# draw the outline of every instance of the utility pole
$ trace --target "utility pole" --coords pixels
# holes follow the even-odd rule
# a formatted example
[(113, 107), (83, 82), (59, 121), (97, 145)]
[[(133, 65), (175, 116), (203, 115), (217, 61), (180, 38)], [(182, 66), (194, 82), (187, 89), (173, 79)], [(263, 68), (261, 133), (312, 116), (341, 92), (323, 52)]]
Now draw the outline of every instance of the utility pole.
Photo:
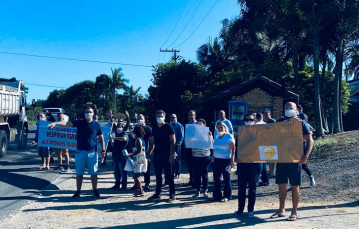
[(177, 61), (181, 59), (182, 57), (178, 55), (177, 56), (177, 52), (181, 52), (179, 50), (175, 50), (171, 49), (173, 50), (169, 50), (165, 49), (165, 50), (160, 49), (160, 52), (169, 52), (174, 53), (173, 57), (171, 59), (176, 62)]

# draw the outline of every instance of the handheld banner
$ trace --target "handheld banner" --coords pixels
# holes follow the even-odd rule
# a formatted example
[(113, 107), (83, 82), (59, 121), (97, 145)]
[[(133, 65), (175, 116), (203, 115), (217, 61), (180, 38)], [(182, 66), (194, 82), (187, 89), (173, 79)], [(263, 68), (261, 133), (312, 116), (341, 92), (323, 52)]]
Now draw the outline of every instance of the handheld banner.
[(56, 126), (52, 129), (48, 128), (48, 124), (52, 123), (51, 122), (45, 121), (40, 121), (39, 126), (38, 146), (43, 147), (47, 147), (64, 149), (75, 150), (77, 149), (77, 128)]
[[(38, 146), (43, 147), (47, 147), (65, 149), (76, 151), (77, 149), (77, 128), (56, 126), (52, 130), (46, 126), (52, 122), (44, 121), (40, 121), (39, 126)], [(108, 144), (109, 138), (111, 131), (111, 125), (106, 121), (99, 121), (104, 138), (105, 146), (106, 149)], [(98, 141), (97, 149), (99, 152), (103, 151), (100, 144)]]
[(289, 121), (285, 122), (273, 123), (270, 124), (262, 125), (242, 126), (238, 127), (237, 157), (242, 163), (257, 163), (266, 162), (289, 163), (298, 163), (303, 154), (303, 143), (302, 124), (298, 121)]
[(188, 124), (190, 125), (186, 125), (185, 136), (185, 142), (186, 148), (205, 149), (213, 149), (213, 144), (211, 136), (209, 134), (209, 128), (205, 126), (192, 124)]

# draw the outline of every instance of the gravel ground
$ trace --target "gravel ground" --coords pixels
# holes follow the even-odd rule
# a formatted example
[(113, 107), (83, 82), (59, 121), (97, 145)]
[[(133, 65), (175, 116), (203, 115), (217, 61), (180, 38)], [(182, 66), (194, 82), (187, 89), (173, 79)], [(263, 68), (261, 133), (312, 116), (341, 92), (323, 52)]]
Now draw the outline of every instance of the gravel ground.
[[(75, 188), (75, 173), (63, 174), (25, 206), (0, 222), (0, 228), (155, 228), (238, 228), (242, 227), (257, 228), (358, 228), (359, 222), (359, 210), (357, 170), (359, 161), (359, 151), (357, 145), (339, 146), (328, 149), (322, 149), (314, 153), (308, 164), (316, 179), (317, 185), (313, 187), (309, 186), (309, 178), (303, 173), (303, 184), (301, 188), (301, 200), (299, 206), (299, 219), (295, 222), (287, 222), (286, 218), (268, 219), (271, 214), (275, 212), (278, 206), (278, 192), (273, 178), (269, 187), (258, 187), (258, 194), (254, 218), (240, 217), (234, 217), (233, 213), (237, 206), (237, 185), (234, 177), (233, 200), (226, 203), (212, 202), (203, 198), (192, 199), (193, 191), (183, 186), (188, 180), (188, 175), (184, 174), (176, 182), (177, 200), (173, 203), (167, 203), (168, 195), (168, 189), (164, 189), (162, 201), (149, 201), (145, 199), (154, 192), (147, 192), (146, 197), (134, 198), (131, 190), (123, 192), (108, 189), (113, 185), (112, 167), (108, 166), (99, 173), (99, 190), (102, 198), (96, 199), (91, 197), (91, 184), (88, 176), (85, 176), (82, 197), (75, 200), (71, 198)], [(338, 137), (344, 139), (349, 136), (357, 138), (359, 132), (351, 132)], [(287, 200), (287, 216), (289, 216), (291, 205), (291, 197), (289, 192)], [(154, 177), (151, 186), (152, 190), (155, 184)], [(130, 178), (129, 188), (134, 183)]]

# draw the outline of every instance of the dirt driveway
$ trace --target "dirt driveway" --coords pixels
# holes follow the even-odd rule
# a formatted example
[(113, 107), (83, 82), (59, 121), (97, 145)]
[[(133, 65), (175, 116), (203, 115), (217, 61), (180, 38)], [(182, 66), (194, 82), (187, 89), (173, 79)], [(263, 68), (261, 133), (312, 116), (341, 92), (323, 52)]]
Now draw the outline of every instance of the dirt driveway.
[[(74, 173), (63, 174), (54, 182), (41, 192), (23, 208), (19, 209), (17, 213), (8, 217), (0, 222), (0, 228), (137, 228), (154, 229), (167, 228), (222, 228), (220, 229), (245, 227), (253, 228), (358, 228), (359, 222), (359, 213), (358, 202), (338, 202), (334, 200), (330, 202), (317, 202), (303, 201), (299, 207), (299, 219), (295, 222), (287, 222), (285, 217), (272, 220), (267, 218), (278, 208), (278, 203), (276, 187), (273, 183), (270, 187), (259, 187), (258, 195), (254, 218), (232, 216), (237, 206), (236, 185), (234, 181), (234, 200), (224, 203), (212, 202), (202, 198), (192, 199), (193, 191), (181, 185), (189, 179), (183, 174), (181, 179), (176, 180), (177, 199), (175, 203), (167, 204), (168, 194), (168, 189), (164, 189), (162, 201), (149, 201), (142, 197), (137, 199), (132, 196), (133, 191), (129, 190), (123, 193), (119, 191), (109, 189), (113, 184), (113, 176), (110, 170), (103, 171), (99, 177), (99, 190), (102, 195), (100, 199), (93, 199), (90, 195), (90, 181), (88, 177), (84, 180), (83, 193), (82, 197), (75, 200), (71, 198), (75, 185)], [(287, 212), (289, 216), (290, 206), (290, 196), (288, 196)], [(308, 188), (304, 186), (301, 193), (305, 193)], [(153, 182), (150, 188), (155, 188)], [(132, 186), (132, 179), (128, 186)], [(147, 196), (153, 193), (148, 192)]]

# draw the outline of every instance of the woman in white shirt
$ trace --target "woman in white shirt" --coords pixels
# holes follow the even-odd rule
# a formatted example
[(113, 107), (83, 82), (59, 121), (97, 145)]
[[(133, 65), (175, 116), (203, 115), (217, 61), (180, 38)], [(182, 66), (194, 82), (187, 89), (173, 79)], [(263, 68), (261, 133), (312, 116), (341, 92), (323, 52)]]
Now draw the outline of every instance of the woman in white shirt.
[[(230, 177), (230, 173), (226, 169), (227, 166), (234, 167), (235, 147), (235, 141), (234, 136), (230, 134), (226, 125), (222, 122), (218, 122), (216, 126), (217, 133), (218, 133), (214, 140), (214, 150), (213, 148), (214, 153), (210, 160), (215, 163), (213, 163), (213, 169), (214, 185), (213, 198), (216, 202), (216, 200), (223, 202), (226, 202), (232, 199), (232, 187)], [(222, 196), (221, 185), (221, 175), (223, 176), (224, 184), (224, 190)]]

